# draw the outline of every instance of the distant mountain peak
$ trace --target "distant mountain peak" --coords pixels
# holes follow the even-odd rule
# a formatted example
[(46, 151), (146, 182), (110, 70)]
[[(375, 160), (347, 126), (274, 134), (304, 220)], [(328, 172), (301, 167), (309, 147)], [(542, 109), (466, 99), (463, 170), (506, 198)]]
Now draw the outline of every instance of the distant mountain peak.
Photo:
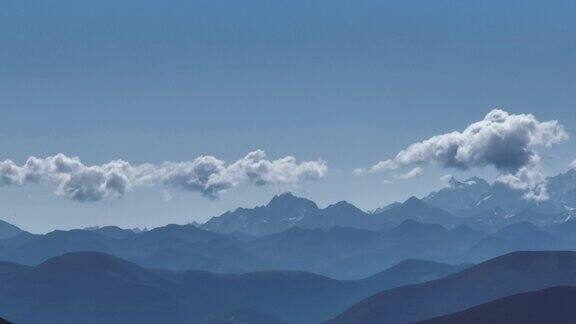
[(353, 205), (344, 200), (340, 201), (336, 203), (331, 205), (332, 206), (338, 207), (347, 206), (353, 206)]
[(449, 179), (447, 187), (451, 189), (460, 189), (468, 187), (476, 186), (489, 187), (489, 183), (485, 180), (476, 176), (461, 181), (456, 179), (454, 176)]
[(461, 182), (454, 177), (453, 176), (449, 179), (448, 183), (448, 187), (453, 188), (455, 188), (462, 184)]
[(332, 204), (326, 207), (325, 210), (340, 209), (346, 209), (359, 210), (356, 206), (346, 201), (342, 200), (334, 204)]
[(290, 206), (301, 205), (307, 205), (313, 208), (318, 208), (314, 202), (308, 199), (296, 196), (290, 192), (284, 192), (284, 193), (274, 196), (271, 200), (267, 205), (267, 207), (272, 208), (278, 207), (283, 208)]
[(35, 268), (36, 271), (56, 271), (57, 273), (90, 272), (113, 271), (113, 272), (130, 270), (135, 269), (141, 269), (141, 267), (129, 262), (114, 256), (99, 252), (71, 252), (46, 260)]
[(426, 205), (423, 201), (418, 198), (414, 196), (412, 196), (403, 203), (403, 205), (408, 206), (424, 206)]
[(391, 233), (395, 235), (404, 235), (408, 233), (423, 233), (444, 232), (448, 230), (446, 228), (438, 224), (425, 224), (411, 219), (407, 219), (399, 225), (393, 229), (392, 229)]

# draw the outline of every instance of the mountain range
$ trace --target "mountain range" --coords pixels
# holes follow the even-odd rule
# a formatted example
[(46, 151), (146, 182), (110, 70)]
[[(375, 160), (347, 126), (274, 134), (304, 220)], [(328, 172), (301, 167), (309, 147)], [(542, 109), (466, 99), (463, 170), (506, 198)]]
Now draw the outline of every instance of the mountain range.
[[(174, 271), (146, 268), (110, 255), (94, 252), (75, 252), (52, 258), (34, 267), (0, 261), (0, 311), (3, 317), (16, 323), (180, 323), (184, 322), (205, 323), (318, 323), (331, 318), (327, 323), (407, 323), (430, 319), (431, 323), (453, 323), (452, 319), (465, 318), (483, 319), (483, 314), (492, 314), (496, 319), (516, 313), (515, 318), (527, 318), (529, 311), (521, 315), (522, 306), (546, 313), (572, 306), (565, 298), (574, 298), (574, 288), (556, 288), (540, 292), (518, 295), (551, 287), (576, 285), (576, 252), (544, 251), (540, 252), (515, 252), (475, 265), (454, 266), (419, 260), (407, 260), (376, 275), (361, 280), (341, 281), (310, 273), (286, 271), (263, 271), (231, 275), (224, 275), (201, 271)], [(469, 322), (456, 320), (459, 324)]]
[[(406, 259), (424, 259), (451, 264), (476, 263), (510, 252), (521, 250), (565, 250), (576, 249), (576, 219), (556, 220), (553, 215), (529, 211), (520, 212), (513, 217), (502, 218), (496, 231), (479, 230), (474, 224), (473, 217), (455, 216), (414, 197), (377, 213), (365, 213), (347, 203), (343, 202), (321, 209), (309, 200), (287, 193), (274, 197), (267, 206), (241, 210), (246, 220), (242, 228), (233, 227), (228, 231), (214, 231), (221, 218), (215, 218), (200, 228), (194, 225), (168, 225), (141, 232), (111, 226), (83, 230), (55, 231), (42, 235), (19, 232), (0, 240), (0, 259), (33, 266), (55, 256), (71, 252), (96, 251), (113, 255), (147, 267), (175, 270), (201, 270), (229, 274), (265, 270), (305, 271), (340, 279), (358, 279), (372, 275)], [(274, 228), (281, 231), (262, 235), (263, 227), (256, 226), (257, 230), (245, 231), (252, 222), (252, 217), (283, 226)], [(306, 216), (293, 226), (280, 220), (293, 218), (295, 210)], [(321, 222), (312, 223), (318, 219), (329, 219), (333, 212), (335, 216), (329, 226), (320, 226)], [(226, 219), (239, 220), (238, 211), (226, 213)], [(334, 225), (342, 223), (350, 226)]]
[(445, 187), (421, 199), (413, 197), (402, 203), (394, 203), (367, 213), (347, 202), (342, 201), (321, 209), (312, 201), (286, 193), (275, 197), (266, 205), (252, 209), (240, 208), (212, 218), (203, 225), (203, 229), (223, 233), (241, 232), (256, 236), (280, 232), (293, 227), (311, 228), (350, 227), (373, 230), (389, 229), (408, 219), (426, 223), (439, 224), (449, 228), (464, 224), (476, 229), (487, 231), (494, 231), (504, 226), (523, 221), (530, 221), (540, 226), (547, 226), (565, 221), (576, 216), (576, 169), (572, 169), (567, 172), (547, 179), (549, 199), (545, 201), (535, 201), (524, 198), (524, 192), (497, 181), (491, 184), (481, 178), (475, 177), (461, 181), (451, 178)]
[(457, 216), (475, 217), (497, 212), (510, 216), (527, 210), (545, 214), (559, 214), (574, 210), (576, 206), (576, 169), (571, 169), (566, 172), (546, 179), (549, 199), (545, 201), (526, 200), (522, 191), (514, 189), (507, 185), (497, 181), (491, 184), (481, 178), (475, 177), (462, 181), (456, 179), (452, 177), (449, 181), (447, 186), (440, 190), (432, 193), (423, 199), (426, 203), (443, 209)]
[(380, 290), (442, 277), (462, 270), (465, 266), (451, 266), (427, 261), (409, 260), (372, 277), (356, 281), (339, 281), (315, 274), (302, 272), (264, 271), (234, 275), (224, 275), (201, 271), (191, 271), (179, 272), (146, 268), (109, 255), (95, 252), (75, 252), (52, 258), (34, 267), (5, 262), (0, 263), (0, 310), (5, 317), (17, 323), (181, 323), (185, 322), (204, 323), (317, 323), (344, 310), (349, 305)]
[(576, 170), (548, 179), (550, 200), (543, 202), (527, 201), (522, 193), (497, 182), (491, 184), (477, 177), (462, 181), (451, 179), (446, 187), (421, 199), (414, 197), (367, 213), (344, 200), (321, 209), (314, 201), (287, 193), (275, 196), (264, 206), (237, 209), (212, 218), (204, 224), (168, 225), (143, 231), (110, 226), (32, 234), (6, 222), (0, 222), (0, 316), (18, 323), (121, 323), (126, 322), (163, 323), (316, 323), (326, 320), (331, 323), (405, 323), (419, 321), (452, 321), (459, 318), (476, 318), (489, 309), (496, 309), (494, 315), (522, 317), (515, 310), (540, 298), (570, 295), (566, 290), (521, 295), (549, 287), (576, 285), (576, 253), (563, 251), (576, 250), (576, 220), (575, 216)]
[(412, 258), (459, 263), (464, 252), (485, 237), (483, 233), (463, 227), (447, 229), (439, 225), (419, 223), (411, 220), (407, 220), (393, 229), (379, 232), (347, 227), (335, 227), (328, 229), (305, 229), (296, 227), (277, 233), (246, 239), (237, 239), (235, 235), (218, 233), (200, 229), (192, 225), (169, 225), (140, 233), (125, 233), (117, 235), (121, 229), (87, 230), (55, 231), (44, 235), (35, 235), (25, 232), (0, 241), (0, 259), (27, 265), (36, 265), (52, 257), (71, 252), (96, 251), (117, 256), (147, 267), (162, 268), (173, 270), (202, 270), (220, 273), (239, 273), (269, 269), (313, 272), (341, 279), (357, 279), (372, 275), (403, 260)]

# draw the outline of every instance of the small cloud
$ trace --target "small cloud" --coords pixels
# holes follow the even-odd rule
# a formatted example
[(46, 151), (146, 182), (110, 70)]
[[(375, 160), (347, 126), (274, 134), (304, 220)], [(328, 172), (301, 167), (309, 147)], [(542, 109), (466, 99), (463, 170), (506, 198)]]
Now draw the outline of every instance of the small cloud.
[(163, 190), (162, 191), (162, 199), (164, 202), (168, 202), (172, 200), (173, 198), (173, 197), (169, 191), (165, 189)]
[(570, 164), (570, 168), (575, 169), (576, 169), (576, 160), (575, 160)]
[(450, 183), (449, 182), (453, 177), (454, 176), (450, 174), (446, 174), (446, 175), (441, 176), (439, 179), (440, 182), (446, 184)]
[(421, 167), (416, 167), (414, 168), (408, 172), (397, 177), (400, 179), (406, 180), (407, 179), (411, 179), (417, 177), (418, 177), (423, 174), (422, 173), (423, 171)]
[(366, 171), (366, 170), (361, 168), (357, 168), (353, 170), (353, 174), (358, 175), (363, 175)]

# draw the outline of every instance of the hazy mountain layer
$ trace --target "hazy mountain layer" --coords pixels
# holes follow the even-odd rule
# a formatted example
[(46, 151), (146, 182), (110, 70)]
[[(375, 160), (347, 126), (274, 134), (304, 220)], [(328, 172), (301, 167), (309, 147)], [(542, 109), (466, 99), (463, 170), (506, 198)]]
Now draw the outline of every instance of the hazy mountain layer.
[[(52, 258), (35, 267), (28, 267), (10, 263), (0, 263), (0, 300), (1, 310), (6, 317), (18, 323), (237, 323), (315, 323), (341, 312), (348, 306), (376, 292), (409, 283), (415, 283), (438, 278), (460, 271), (462, 267), (415, 260), (400, 264), (373, 277), (358, 281), (339, 281), (315, 274), (299, 272), (265, 271), (236, 275), (224, 275), (201, 271), (177, 272), (144, 268), (137, 265), (109, 255), (93, 252), (78, 252)], [(400, 277), (398, 272), (403, 272), (404, 276)]]

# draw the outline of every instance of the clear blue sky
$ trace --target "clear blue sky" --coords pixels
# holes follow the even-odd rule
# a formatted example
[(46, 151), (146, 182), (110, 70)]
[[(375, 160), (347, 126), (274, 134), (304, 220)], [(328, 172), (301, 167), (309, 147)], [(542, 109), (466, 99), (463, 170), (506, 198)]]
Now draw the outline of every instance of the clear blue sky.
[(91, 225), (151, 226), (202, 220), (231, 208), (265, 203), (274, 193), (290, 189), (323, 205), (345, 199), (367, 210), (414, 195), (422, 195), (441, 186), (438, 178), (444, 174), (493, 176), (490, 169), (464, 173), (428, 167), (420, 178), (386, 184), (384, 175), (356, 178), (350, 171), (390, 157), (408, 144), (445, 132), (462, 129), (497, 106), (511, 113), (531, 113), (541, 120), (558, 119), (574, 139), (544, 152), (546, 173), (565, 171), (576, 156), (575, 136), (576, 124), (576, 2), (572, 1), (275, 1), (158, 1), (10, 0), (2, 2), (0, 21), (0, 160), (10, 159), (22, 164), (29, 155), (44, 156), (60, 153), (81, 157), (86, 164), (100, 164), (119, 158), (135, 163), (190, 160), (206, 153), (231, 162), (256, 149), (264, 149), (271, 158), (294, 154), (299, 160), (324, 159), (331, 169), (325, 179), (287, 187), (259, 187), (239, 186), (213, 202), (194, 193), (170, 191), (171, 200), (158, 188), (139, 189), (118, 200), (84, 204), (53, 196), (53, 188), (34, 186), (0, 188), (0, 217), (34, 232)]

